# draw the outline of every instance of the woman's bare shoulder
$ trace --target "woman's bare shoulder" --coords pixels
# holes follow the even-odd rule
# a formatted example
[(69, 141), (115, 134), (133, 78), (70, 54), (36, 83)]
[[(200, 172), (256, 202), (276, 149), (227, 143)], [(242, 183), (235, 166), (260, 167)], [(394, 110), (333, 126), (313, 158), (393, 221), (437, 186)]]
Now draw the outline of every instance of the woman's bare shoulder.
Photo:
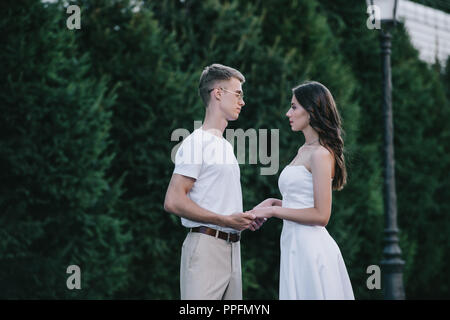
[(312, 152), (312, 156), (313, 160), (324, 160), (331, 159), (333, 158), (333, 154), (325, 147), (323, 146), (319, 146)]
[(321, 146), (314, 150), (311, 156), (311, 168), (313, 172), (316, 169), (327, 167), (331, 167), (334, 162), (334, 158), (333, 154), (325, 147)]

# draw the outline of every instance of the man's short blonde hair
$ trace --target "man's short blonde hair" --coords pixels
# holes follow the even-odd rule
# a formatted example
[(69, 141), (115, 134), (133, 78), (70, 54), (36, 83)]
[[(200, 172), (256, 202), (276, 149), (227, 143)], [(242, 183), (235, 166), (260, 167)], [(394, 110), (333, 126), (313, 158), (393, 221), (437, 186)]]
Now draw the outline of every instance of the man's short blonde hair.
[(245, 83), (245, 78), (242, 73), (235, 69), (224, 65), (218, 64), (212, 64), (204, 69), (200, 77), (199, 86), (199, 94), (206, 108), (209, 104), (210, 100), (210, 93), (212, 89), (213, 89), (217, 82), (226, 80), (230, 80), (232, 78), (237, 78), (241, 83)]

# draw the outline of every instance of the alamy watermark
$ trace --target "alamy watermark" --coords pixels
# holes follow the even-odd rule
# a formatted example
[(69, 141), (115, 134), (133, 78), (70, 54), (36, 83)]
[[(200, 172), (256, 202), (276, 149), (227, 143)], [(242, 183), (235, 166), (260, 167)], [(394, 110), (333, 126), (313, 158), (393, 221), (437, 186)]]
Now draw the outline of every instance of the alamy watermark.
[(371, 265), (367, 267), (366, 272), (367, 274), (371, 274), (368, 278), (366, 282), (366, 285), (369, 290), (377, 289), (381, 289), (381, 271), (379, 266), (377, 265)]
[(381, 29), (381, 24), (380, 19), (381, 21), (381, 15), (380, 13), (381, 11), (379, 7), (375, 5), (369, 5), (367, 8), (367, 12), (369, 15), (368, 20), (367, 18), (366, 24), (367, 28), (371, 30), (376, 29)]
[(67, 18), (66, 22), (66, 25), (69, 30), (77, 29), (81, 29), (81, 10), (79, 6), (77, 5), (70, 5), (69, 7), (68, 5), (66, 12), (68, 14), (72, 14)]
[(67, 274), (71, 274), (68, 278), (66, 282), (66, 285), (69, 290), (77, 289), (81, 289), (81, 270), (79, 266), (77, 265), (70, 265), (69, 267), (68, 265), (66, 272)]
[[(225, 129), (225, 138), (231, 145), (234, 150), (236, 144), (236, 157), (238, 164), (245, 164), (247, 159), (246, 154), (246, 141), (248, 141), (248, 164), (255, 164), (259, 163), (267, 166), (260, 169), (260, 175), (273, 175), (277, 173), (279, 168), (279, 129), (270, 129), (270, 148), (269, 145), (269, 129), (257, 129), (251, 128), (244, 131), (243, 129)], [(199, 164), (203, 163), (210, 164), (232, 164), (236, 161), (234, 155), (225, 149), (229, 146), (225, 145), (220, 148), (215, 144), (211, 143), (203, 145), (197, 145), (194, 143), (187, 143), (178, 155), (177, 163)], [(171, 141), (177, 141), (181, 138), (183, 140), (172, 148), (171, 157), (172, 162), (175, 163), (178, 150), (186, 137), (190, 135), (189, 129), (179, 128), (173, 131), (171, 135)], [(194, 130), (199, 129), (202, 125), (202, 121), (194, 121)]]

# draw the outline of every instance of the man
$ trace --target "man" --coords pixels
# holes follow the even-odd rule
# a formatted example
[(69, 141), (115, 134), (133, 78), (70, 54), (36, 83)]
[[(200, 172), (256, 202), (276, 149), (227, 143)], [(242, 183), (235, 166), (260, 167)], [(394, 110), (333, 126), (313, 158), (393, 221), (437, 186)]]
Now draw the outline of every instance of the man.
[(165, 198), (164, 209), (181, 217), (182, 225), (190, 229), (182, 246), (180, 278), (181, 299), (218, 299), (237, 300), (242, 299), (242, 283), (240, 253), (240, 231), (248, 228), (254, 231), (262, 225), (263, 220), (255, 219), (255, 215), (243, 212), (242, 197), (239, 166), (230, 143), (222, 135), (229, 121), (237, 120), (244, 104), (242, 86), (245, 81), (244, 77), (238, 70), (219, 64), (214, 64), (203, 69), (199, 83), (199, 93), (206, 108), (203, 126), (197, 129), (183, 141), (176, 154), (174, 171)]

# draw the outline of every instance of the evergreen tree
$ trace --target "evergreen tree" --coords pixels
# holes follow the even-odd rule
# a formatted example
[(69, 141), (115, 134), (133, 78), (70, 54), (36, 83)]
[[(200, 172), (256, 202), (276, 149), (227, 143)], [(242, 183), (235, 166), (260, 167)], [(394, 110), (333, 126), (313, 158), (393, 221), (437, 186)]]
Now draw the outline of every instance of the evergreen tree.
[(440, 178), (448, 173), (450, 162), (446, 148), (449, 143), (449, 131), (450, 107), (439, 72), (434, 68), (418, 60), (418, 51), (412, 47), (404, 29), (400, 26), (395, 35), (395, 43), (393, 47), (393, 81), (394, 85), (393, 104), (395, 108), (396, 183), (397, 183), (399, 224), (402, 228), (402, 247), (406, 261), (405, 270), (406, 293), (408, 298), (441, 298), (450, 296), (448, 284), (450, 279), (447, 271), (450, 252), (448, 239), (445, 235), (450, 232), (450, 219), (446, 218), (446, 209), (450, 202), (448, 196), (448, 182)]
[[(57, 5), (44, 5), (38, 1), (29, 0), (11, 3), (1, 10), (0, 29), (5, 36), (0, 52), (2, 63), (1, 90), (0, 159), (1, 163), (0, 222), (0, 277), (1, 297), (9, 298), (109, 298), (124, 285), (124, 268), (128, 254), (123, 251), (127, 238), (122, 229), (122, 219), (113, 209), (120, 192), (119, 187), (104, 176), (113, 156), (105, 151), (110, 141), (109, 137), (111, 109), (115, 97), (106, 94), (107, 89), (104, 79), (91, 77), (89, 57), (79, 53), (72, 31), (66, 29), (65, 10)], [(69, 290), (65, 283), (69, 276), (66, 272), (69, 265), (78, 265), (81, 270), (81, 290)]]
[(115, 210), (127, 217), (126, 230), (130, 232), (133, 238), (126, 249), (133, 255), (126, 274), (131, 277), (127, 287), (116, 296), (121, 298), (174, 299), (179, 297), (178, 283), (179, 265), (179, 257), (184, 228), (180, 226), (179, 219), (163, 210), (164, 197), (172, 170), (171, 152), (174, 145), (171, 140), (172, 133), (175, 129), (193, 125), (195, 107), (188, 100), (196, 94), (195, 84), (190, 75), (180, 71), (182, 65), (180, 51), (170, 32), (162, 30), (149, 9), (141, 4), (128, 1), (78, 1), (79, 5), (83, 10), (85, 31), (79, 34), (78, 40), (81, 47), (92, 56), (94, 70), (98, 77), (105, 74), (109, 76), (111, 86), (117, 86), (115, 103), (112, 108), (112, 142), (110, 149), (115, 155), (108, 172), (108, 176), (115, 180), (123, 178), (123, 192)]

